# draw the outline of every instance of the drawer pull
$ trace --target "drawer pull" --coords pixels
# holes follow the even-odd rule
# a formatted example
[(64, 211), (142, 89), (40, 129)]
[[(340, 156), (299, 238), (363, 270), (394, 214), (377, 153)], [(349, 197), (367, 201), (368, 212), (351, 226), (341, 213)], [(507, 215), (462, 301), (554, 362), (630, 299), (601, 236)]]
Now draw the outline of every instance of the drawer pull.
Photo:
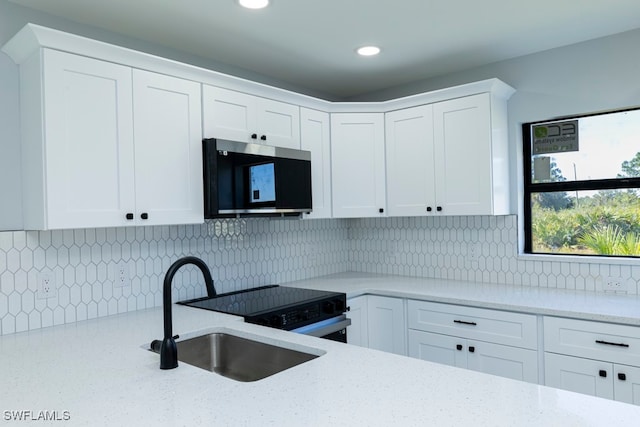
[(471, 322), (459, 320), (454, 320), (453, 322), (455, 323), (469, 325), (475, 326), (477, 325), (476, 322)]
[(618, 379), (622, 381), (625, 381), (626, 379), (626, 374), (622, 373), (618, 373)]
[(596, 340), (595, 342), (598, 344), (610, 345), (615, 346), (627, 348), (630, 346), (627, 344), (621, 343), (617, 343), (609, 342), (601, 340)]
[(457, 350), (460, 351), (463, 349), (463, 346), (459, 344), (457, 344), (456, 347)]
[(607, 377), (607, 373), (606, 370), (600, 370), (599, 372), (599, 376), (605, 378)]

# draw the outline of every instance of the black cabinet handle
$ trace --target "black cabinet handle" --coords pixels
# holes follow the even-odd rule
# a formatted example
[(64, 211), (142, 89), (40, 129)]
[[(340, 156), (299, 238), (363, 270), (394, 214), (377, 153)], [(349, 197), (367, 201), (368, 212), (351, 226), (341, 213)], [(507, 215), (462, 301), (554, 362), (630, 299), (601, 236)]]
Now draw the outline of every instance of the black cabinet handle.
[(605, 378), (607, 377), (607, 373), (606, 370), (599, 370), (599, 376)]
[(475, 352), (475, 348), (474, 346), (470, 346), (469, 348), (469, 352), (473, 353)]
[(141, 219), (146, 220), (147, 220), (149, 216), (148, 217), (148, 213), (143, 213), (140, 215)]
[(459, 324), (469, 325), (473, 326), (477, 326), (476, 322), (471, 322), (459, 320), (455, 320), (452, 322)]
[(457, 344), (456, 347), (457, 350), (460, 351), (463, 349), (463, 346), (459, 344)]
[(626, 374), (622, 373), (618, 373), (618, 379), (622, 381), (626, 381)]
[(251, 139), (257, 139), (257, 135), (258, 134), (255, 133), (251, 134)]
[(267, 136), (266, 135), (263, 135), (259, 138), (263, 141), (266, 141), (267, 140)]
[(384, 213), (384, 209), (383, 208), (379, 208), (379, 213)]
[(431, 212), (432, 211), (432, 207), (428, 206), (426, 209), (427, 212)]
[(440, 206), (437, 206), (436, 209), (439, 213), (441, 211), (444, 209)]
[(134, 214), (132, 213), (127, 213), (126, 215), (126, 219), (129, 220), (133, 220), (134, 218)]
[(609, 342), (601, 340), (596, 340), (595, 342), (598, 344), (609, 345), (627, 348), (630, 346), (628, 344), (620, 343)]

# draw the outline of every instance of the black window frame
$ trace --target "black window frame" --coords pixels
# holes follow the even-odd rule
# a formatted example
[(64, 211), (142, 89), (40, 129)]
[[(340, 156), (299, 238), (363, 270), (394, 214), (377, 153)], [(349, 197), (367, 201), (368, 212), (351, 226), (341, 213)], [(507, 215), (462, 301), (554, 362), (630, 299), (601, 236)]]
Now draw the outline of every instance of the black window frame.
[(620, 258), (626, 258), (630, 256), (620, 255), (592, 255), (564, 253), (563, 254), (542, 252), (533, 252), (532, 213), (531, 198), (533, 193), (550, 192), (571, 192), (589, 190), (640, 189), (640, 177), (634, 178), (620, 178), (589, 180), (583, 180), (536, 183), (532, 183), (532, 147), (531, 128), (535, 125), (557, 121), (572, 120), (589, 117), (640, 110), (640, 106), (627, 108), (559, 117), (522, 124), (523, 148), (524, 199), (523, 204), (524, 234), (524, 253), (537, 255), (570, 256)]

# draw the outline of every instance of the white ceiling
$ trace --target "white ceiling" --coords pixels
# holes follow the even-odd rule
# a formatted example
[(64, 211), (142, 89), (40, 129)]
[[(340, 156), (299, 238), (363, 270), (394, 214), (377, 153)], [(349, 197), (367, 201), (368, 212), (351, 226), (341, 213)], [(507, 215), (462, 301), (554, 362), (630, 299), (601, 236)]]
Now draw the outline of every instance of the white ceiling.
[[(355, 0), (272, 0), (269, 8), (257, 11), (243, 9), (232, 0), (10, 0), (14, 3), (80, 22), (238, 67), (299, 87), (340, 99), (462, 70), (573, 43), (640, 28), (640, 0), (634, 0)], [(383, 49), (378, 57), (362, 58), (355, 54), (355, 48), (367, 44), (377, 44)]]

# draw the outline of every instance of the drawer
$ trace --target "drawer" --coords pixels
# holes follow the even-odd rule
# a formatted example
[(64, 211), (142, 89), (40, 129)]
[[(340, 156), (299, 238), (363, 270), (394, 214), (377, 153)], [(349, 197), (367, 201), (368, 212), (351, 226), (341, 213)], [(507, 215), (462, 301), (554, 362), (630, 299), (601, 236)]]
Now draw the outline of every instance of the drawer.
[(449, 335), (535, 350), (537, 349), (537, 319), (535, 315), (517, 313), (423, 301), (408, 300), (408, 318), (409, 328), (412, 329)]
[(636, 366), (640, 366), (640, 327), (553, 317), (544, 316), (544, 341), (545, 351), (582, 357)]

